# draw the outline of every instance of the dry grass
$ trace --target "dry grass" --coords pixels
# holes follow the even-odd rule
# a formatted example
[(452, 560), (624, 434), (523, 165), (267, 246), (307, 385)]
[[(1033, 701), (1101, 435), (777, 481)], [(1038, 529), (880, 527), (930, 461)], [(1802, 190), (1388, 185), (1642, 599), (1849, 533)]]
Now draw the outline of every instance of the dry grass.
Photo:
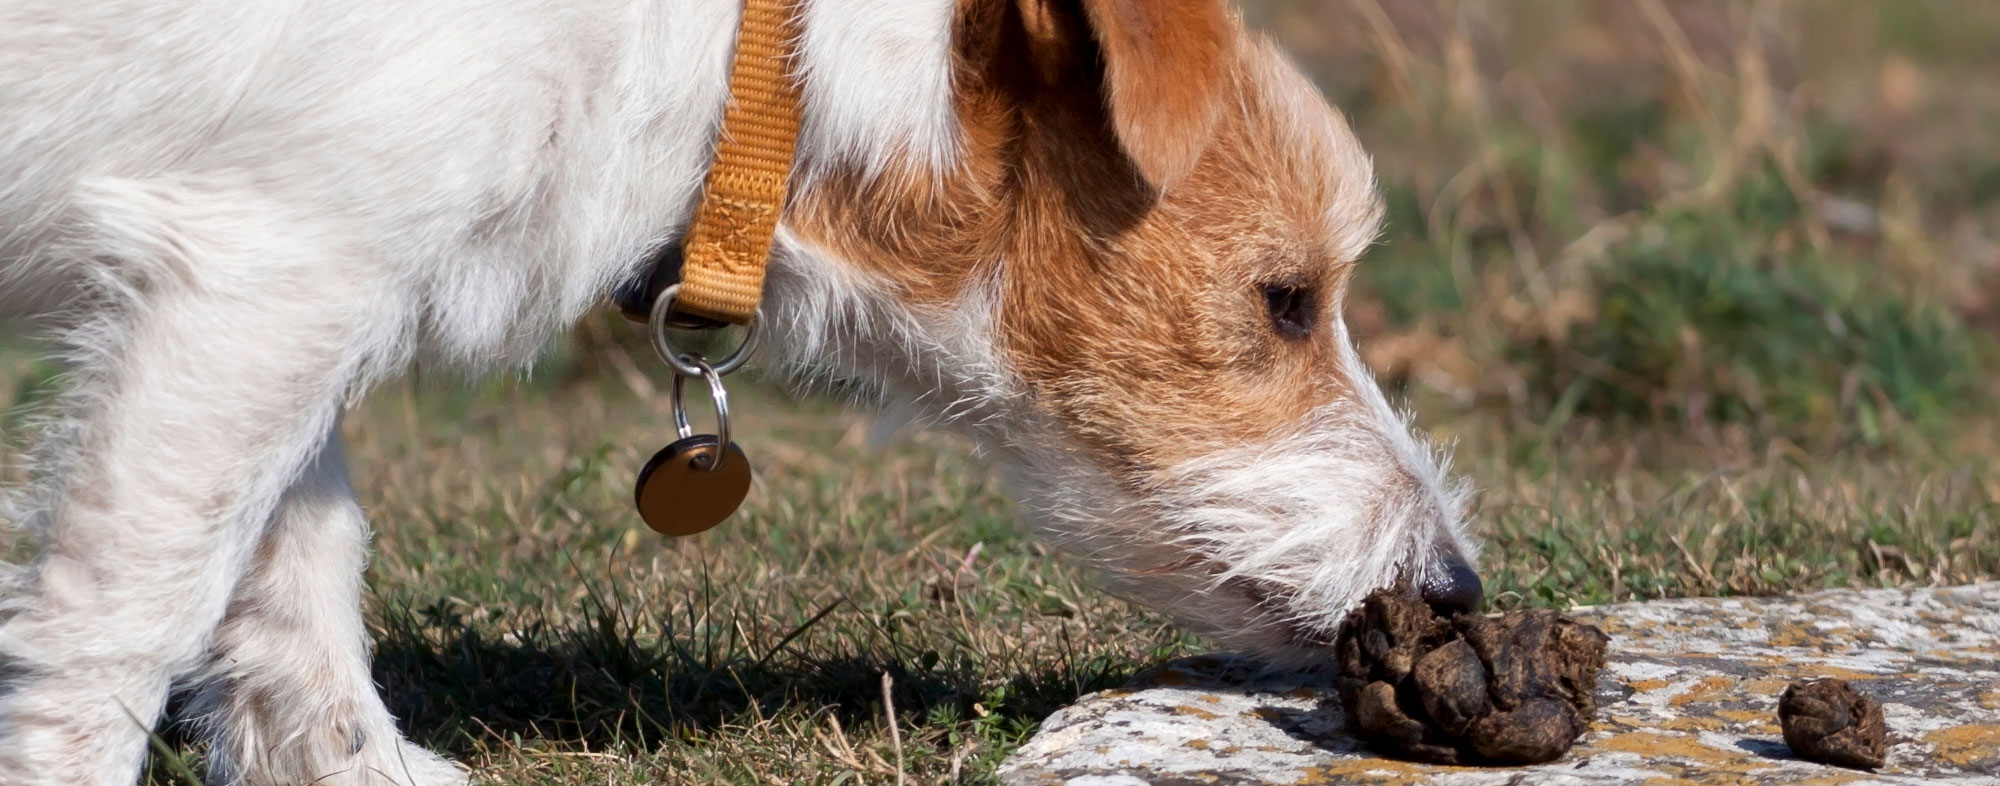
[[(1484, 3), (1364, 1), (1340, 4), (1271, 2), (1255, 13), (1312, 67), (1378, 156), (1392, 208), (1389, 235), (1364, 271), (1366, 293), (1352, 317), (1386, 375), (1539, 420), (1570, 406), (1592, 415), (1660, 420), (1705, 432), (1743, 426), (1766, 436), (1882, 442), (1876, 419), (1921, 419), (1942, 408), (1925, 402), (1991, 394), (1991, 333), (2000, 313), (2000, 170), (1986, 130), (2000, 124), (2000, 87), (1984, 76), (1994, 63), (1986, 32), (2000, 29), (1995, 7), (1935, 3), (1787, 2)], [(1672, 283), (1689, 290), (1661, 303), (1646, 299)]]
[[(1109, 687), (1159, 659), (1204, 648), (1157, 616), (1095, 592), (1080, 573), (1013, 531), (1006, 503), (958, 442), (923, 435), (871, 449), (864, 419), (754, 389), (743, 391), (746, 435), (760, 478), (747, 509), (724, 527), (695, 539), (665, 541), (641, 527), (629, 509), (629, 474), (667, 432), (664, 407), (607, 378), (557, 377), (463, 392), (405, 386), (380, 393), (348, 422), (357, 481), (379, 530), (369, 606), (378, 642), (376, 676), (413, 737), (462, 758), (492, 782), (529, 784), (982, 782), (1043, 716), (1083, 693)], [(1470, 413), (1435, 420), (1483, 491), (1477, 519), (1486, 534), (1492, 609), (1686, 595), (1764, 593), (1830, 586), (1957, 582), (2000, 576), (2000, 478), (1988, 465), (1920, 455), (1812, 457), (1783, 448), (1696, 444), (1651, 433), (1612, 438), (1586, 428), (1557, 440), (1500, 429), (1489, 415)], [(175, 783), (178, 767), (198, 765), (200, 750), (168, 733), (178, 757), (156, 763), (154, 782)]]
[[(696, 539), (665, 542), (639, 526), (629, 510), (630, 473), (665, 436), (663, 405), (599, 383), (572, 383), (544, 392), (509, 391), (447, 403), (471, 424), (444, 434), (418, 424), (390, 439), (356, 428), (355, 460), (387, 501), (376, 516), (409, 524), (380, 535), (381, 677), (402, 712), (435, 745), (458, 752), (507, 782), (827, 782), (846, 771), (886, 784), (899, 769), (919, 783), (990, 770), (1000, 753), (1076, 692), (1105, 687), (1183, 640), (1163, 624), (1099, 594), (1012, 531), (1006, 507), (957, 445), (927, 436), (886, 451), (867, 448), (863, 421), (816, 405), (790, 407), (774, 396), (752, 394), (742, 403), (760, 481), (747, 508), (722, 529)], [(374, 412), (400, 423), (435, 423), (434, 399), (408, 396)], [(890, 724), (882, 696), (884, 676), (891, 681), (897, 722)]]
[[(2000, 393), (1993, 331), (2000, 323), (2000, 161), (1988, 148), (2000, 109), (1991, 45), (2000, 7), (1945, 2), (1321, 2), (1269, 0), (1252, 8), (1316, 72), (1377, 154), (1394, 215), (1351, 312), (1370, 358), (1439, 436), (1458, 442), (1458, 465), (1476, 481), (1493, 608), (1815, 588), (1961, 582), (2000, 576), (2000, 422), (1982, 404)], [(760, 474), (749, 508), (718, 531), (682, 542), (657, 539), (628, 512), (629, 475), (670, 430), (649, 362), (621, 348), (609, 318), (594, 322), (533, 380), (464, 391), (448, 380), (382, 389), (347, 421), (357, 483), (379, 531), (369, 610), (379, 642), (376, 673), (411, 734), (506, 784), (982, 782), (1048, 711), (1162, 658), (1204, 646), (1151, 615), (1090, 589), (1087, 578), (1013, 531), (1008, 506), (962, 443), (924, 434), (869, 448), (866, 421), (826, 404), (743, 390), (744, 444)], [(1643, 299), (1661, 270), (1722, 282), (1665, 303)], [(201, 751), (171, 736), (153, 780), (178, 783)], [(0, 362), (0, 390), (36, 397), (43, 371)], [(1620, 312), (1677, 320), (1664, 336)]]

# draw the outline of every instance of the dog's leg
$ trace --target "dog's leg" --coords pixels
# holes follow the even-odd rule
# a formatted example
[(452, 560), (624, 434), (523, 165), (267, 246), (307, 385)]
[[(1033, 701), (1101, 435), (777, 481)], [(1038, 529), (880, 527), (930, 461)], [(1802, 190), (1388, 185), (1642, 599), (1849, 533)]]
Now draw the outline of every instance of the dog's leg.
[(65, 425), (52, 430), (57, 450), (44, 450), (40, 494), (45, 537), (28, 592), (6, 602), (0, 645), (0, 785), (129, 786), (135, 781), (171, 683), (200, 666), (231, 597), (280, 498), (314, 454), (381, 341), (366, 331), (389, 291), (385, 276), (341, 251), (339, 237), (251, 195), (163, 182), (99, 181), (78, 190), (66, 204), (58, 262), (88, 269), (98, 283), (95, 317), (72, 336), (77, 364)]
[(283, 499), (217, 634), (211, 672), (191, 711), (212, 738), (210, 782), (232, 786), (276, 786), (288, 784), (435, 786), (462, 783), (465, 777), (451, 764), (403, 740), (371, 682), (368, 641), (359, 606), (369, 529), (349, 487), (337, 434)]

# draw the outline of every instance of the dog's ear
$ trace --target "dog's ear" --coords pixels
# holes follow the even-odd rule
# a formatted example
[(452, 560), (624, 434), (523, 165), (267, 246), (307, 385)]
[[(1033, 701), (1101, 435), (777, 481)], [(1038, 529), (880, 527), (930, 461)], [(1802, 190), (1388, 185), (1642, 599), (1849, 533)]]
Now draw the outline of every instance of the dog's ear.
[(1151, 184), (1163, 189), (1190, 172), (1209, 142), (1222, 106), (1226, 72), (1235, 41), (1227, 0), (1081, 0), (1089, 26), (1102, 58), (1104, 70), (1103, 95), (1112, 126), (1123, 148)]

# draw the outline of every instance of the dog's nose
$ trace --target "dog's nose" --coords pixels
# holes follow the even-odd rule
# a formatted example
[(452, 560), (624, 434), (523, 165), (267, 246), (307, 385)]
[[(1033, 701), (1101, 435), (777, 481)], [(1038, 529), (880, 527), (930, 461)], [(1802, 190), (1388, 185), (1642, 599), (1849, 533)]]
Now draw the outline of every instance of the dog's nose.
[(1446, 558), (1437, 569), (1423, 583), (1420, 590), (1423, 599), (1433, 610), (1442, 615), (1477, 612), (1483, 601), (1483, 587), (1479, 576), (1465, 560), (1454, 555)]

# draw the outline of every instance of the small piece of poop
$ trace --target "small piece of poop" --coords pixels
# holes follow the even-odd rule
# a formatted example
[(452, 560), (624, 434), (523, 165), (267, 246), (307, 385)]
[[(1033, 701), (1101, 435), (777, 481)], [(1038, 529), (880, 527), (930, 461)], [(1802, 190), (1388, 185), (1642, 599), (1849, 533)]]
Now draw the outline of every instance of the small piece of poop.
[(1784, 740), (1795, 753), (1806, 760), (1852, 768), (1875, 769), (1884, 765), (1887, 745), (1887, 731), (1883, 710), (1879, 704), (1841, 679), (1824, 678), (1788, 684), (1779, 701), (1778, 712)]
[(1337, 682), (1351, 730), (1368, 746), (1386, 754), (1437, 763), (1526, 765), (1554, 760), (1564, 754), (1595, 717), (1595, 680), (1604, 665), (1609, 638), (1598, 629), (1546, 610), (1515, 611), (1492, 618), (1463, 614), (1443, 619), (1408, 591), (1385, 590), (1373, 594), (1346, 618), (1336, 643), (1339, 671)]

